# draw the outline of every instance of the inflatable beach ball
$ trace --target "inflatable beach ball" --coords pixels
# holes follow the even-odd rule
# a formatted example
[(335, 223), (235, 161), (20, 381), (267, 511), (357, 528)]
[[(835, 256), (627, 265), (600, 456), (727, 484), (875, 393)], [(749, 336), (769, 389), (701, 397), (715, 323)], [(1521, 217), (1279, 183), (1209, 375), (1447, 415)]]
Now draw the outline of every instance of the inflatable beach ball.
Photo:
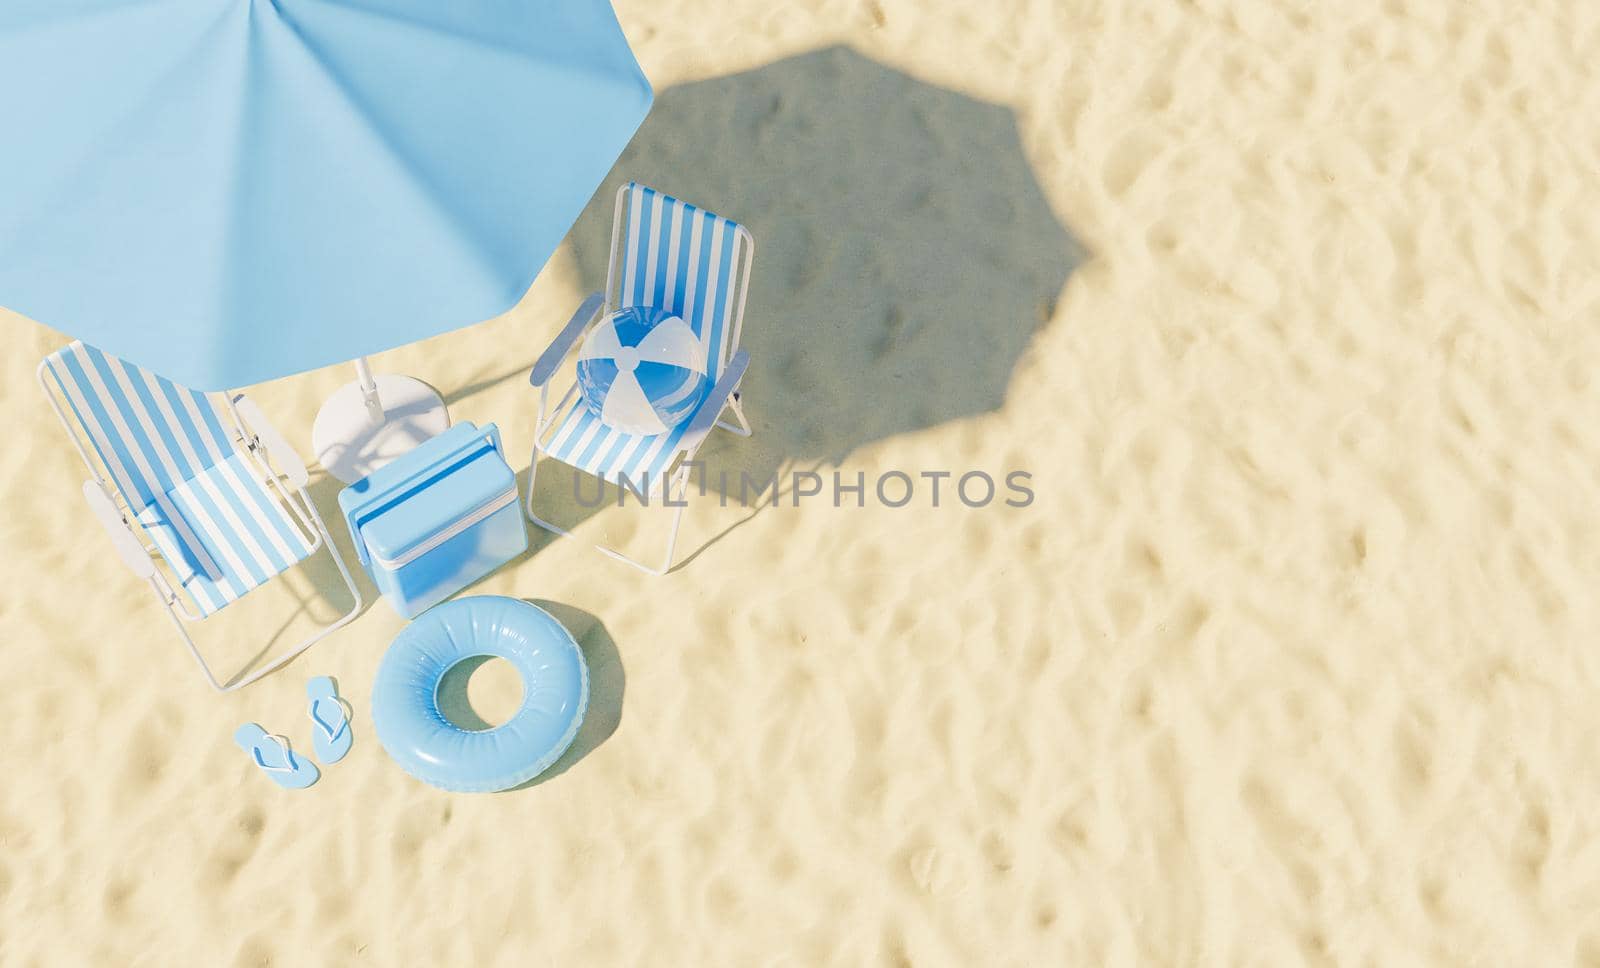
[(607, 425), (631, 434), (650, 435), (663, 433), (689, 418), (709, 394), (713, 384), (706, 370), (705, 353), (697, 336), (683, 319), (666, 310), (649, 307), (632, 307), (612, 313), (591, 331), (580, 350), (577, 373), (580, 391), (587, 406)]

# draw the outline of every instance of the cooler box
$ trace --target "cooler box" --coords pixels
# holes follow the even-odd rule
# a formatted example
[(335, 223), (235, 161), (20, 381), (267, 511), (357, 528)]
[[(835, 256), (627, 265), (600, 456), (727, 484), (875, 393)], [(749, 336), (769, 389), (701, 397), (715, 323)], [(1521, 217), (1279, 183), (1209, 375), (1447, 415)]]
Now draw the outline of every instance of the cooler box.
[(480, 428), (465, 420), (341, 491), (339, 502), (361, 564), (391, 605), (403, 616), (412, 618), (526, 551), (527, 541), (514, 474), (504, 459), (497, 427), (492, 423)]

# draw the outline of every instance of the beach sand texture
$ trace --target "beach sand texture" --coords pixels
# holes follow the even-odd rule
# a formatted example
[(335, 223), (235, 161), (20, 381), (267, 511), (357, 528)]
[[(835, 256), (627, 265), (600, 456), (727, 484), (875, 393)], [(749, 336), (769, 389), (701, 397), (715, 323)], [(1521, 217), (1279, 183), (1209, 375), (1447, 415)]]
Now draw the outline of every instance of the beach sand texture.
[[(8, 314), (0, 400), (10, 425), (0, 455), (4, 782), (0, 784), (0, 965), (483, 965), (976, 966), (1600, 965), (1600, 137), (1600, 5), (1566, 2), (1170, 0), (781, 0), (775, 3), (619, 0), (618, 15), (659, 95), (653, 116), (522, 304), (502, 318), (374, 358), (439, 386), (459, 420), (498, 421), (524, 482), (534, 418), (527, 368), (604, 270), (612, 191), (630, 176), (747, 222), (759, 242), (746, 333), (751, 441), (720, 435), (707, 453), (715, 469), (833, 473), (1031, 471), (1033, 506), (972, 509), (921, 488), (908, 507), (691, 507), (683, 534), (684, 569), (653, 580), (574, 543), (535, 539), (536, 552), (473, 589), (547, 602), (584, 645), (595, 686), (589, 722), (550, 777), (505, 795), (446, 795), (405, 776), (380, 750), (367, 711), (373, 672), (402, 621), (381, 602), (280, 674), (225, 698), (210, 694), (148, 594), (117, 562), (76, 494), (83, 474), (32, 379), (61, 334)], [(303, 686), (333, 674), (357, 710), (355, 751), (308, 792), (282, 792), (251, 768), (229, 737), (246, 720), (309, 743)], [(325, 566), (260, 592), (201, 628), (224, 666), (334, 608)], [(660, 511), (583, 511), (541, 470), (540, 489), (582, 534), (652, 555), (665, 535)], [(251, 391), (304, 453), (317, 404), (351, 375), (340, 366)], [(488, 671), (472, 683), (482, 707), (508, 703)], [(337, 486), (319, 476), (313, 492), (331, 517)]]

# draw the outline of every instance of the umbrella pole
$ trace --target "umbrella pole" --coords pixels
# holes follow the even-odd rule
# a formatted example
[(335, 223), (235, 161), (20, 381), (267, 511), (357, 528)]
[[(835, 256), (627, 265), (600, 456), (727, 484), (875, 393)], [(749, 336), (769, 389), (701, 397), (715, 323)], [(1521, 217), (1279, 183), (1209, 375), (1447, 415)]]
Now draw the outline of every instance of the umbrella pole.
[(412, 377), (389, 374), (374, 375), (366, 358), (354, 360), (358, 379), (339, 388), (321, 407), (312, 428), (312, 445), (320, 463), (333, 476), (346, 484), (359, 480), (449, 427), (450, 423), (444, 401), (435, 389)]
[(385, 418), (376, 381), (366, 357), (361, 357), (354, 361), (367, 413), (372, 424), (377, 425), (382, 424)]

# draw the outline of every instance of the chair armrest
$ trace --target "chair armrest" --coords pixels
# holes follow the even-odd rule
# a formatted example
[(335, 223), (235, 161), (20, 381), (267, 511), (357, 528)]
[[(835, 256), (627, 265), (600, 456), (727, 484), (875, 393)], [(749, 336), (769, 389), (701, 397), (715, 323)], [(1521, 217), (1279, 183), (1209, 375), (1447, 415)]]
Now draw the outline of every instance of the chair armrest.
[(91, 480), (83, 482), (82, 493), (92, 512), (106, 531), (123, 563), (140, 579), (150, 579), (155, 573), (155, 564), (117, 507), (98, 482)]
[(750, 359), (747, 351), (739, 349), (730, 360), (719, 379), (705, 401), (696, 413), (682, 439), (682, 448), (692, 451), (714, 426), (727, 402), (747, 370)]
[(600, 312), (604, 304), (603, 296), (597, 292), (586, 298), (564, 328), (541, 355), (530, 372), (530, 384), (536, 387), (542, 387), (547, 384), (584, 331)]
[(255, 402), (241, 394), (234, 398), (234, 405), (247, 430), (266, 450), (270, 463), (286, 477), (293, 488), (298, 490), (306, 487), (309, 480), (309, 473), (304, 461), (272, 425)]

